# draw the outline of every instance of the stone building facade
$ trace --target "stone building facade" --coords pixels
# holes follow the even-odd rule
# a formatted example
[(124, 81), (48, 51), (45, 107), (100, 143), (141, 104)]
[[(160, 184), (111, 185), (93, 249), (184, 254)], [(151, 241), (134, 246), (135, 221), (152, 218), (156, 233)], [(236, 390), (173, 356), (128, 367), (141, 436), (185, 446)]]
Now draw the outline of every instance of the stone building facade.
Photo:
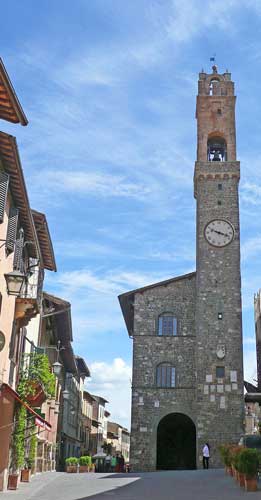
[(201, 464), (202, 446), (207, 441), (210, 445), (212, 466), (220, 466), (218, 445), (223, 442), (237, 442), (243, 431), (244, 410), (240, 256), (240, 243), (238, 186), (240, 175), (240, 165), (236, 158), (235, 105), (234, 87), (230, 73), (218, 74), (217, 67), (213, 65), (213, 73), (207, 74), (203, 72), (199, 74), (196, 116), (197, 120), (197, 154), (194, 177), (194, 192), (197, 208), (196, 237), (196, 272), (174, 278), (123, 294), (119, 298), (123, 314), (129, 334), (133, 339), (132, 415), (130, 461), (132, 470), (140, 471), (160, 469), (195, 468)]

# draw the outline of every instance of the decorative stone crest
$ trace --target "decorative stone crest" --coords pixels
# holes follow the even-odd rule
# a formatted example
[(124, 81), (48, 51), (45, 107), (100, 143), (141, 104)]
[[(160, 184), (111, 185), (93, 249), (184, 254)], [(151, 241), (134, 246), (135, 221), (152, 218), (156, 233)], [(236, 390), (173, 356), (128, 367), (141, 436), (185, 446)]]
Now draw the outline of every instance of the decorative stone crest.
[(226, 353), (225, 346), (224, 344), (220, 345), (217, 346), (216, 353), (218, 359), (222, 359), (224, 358)]

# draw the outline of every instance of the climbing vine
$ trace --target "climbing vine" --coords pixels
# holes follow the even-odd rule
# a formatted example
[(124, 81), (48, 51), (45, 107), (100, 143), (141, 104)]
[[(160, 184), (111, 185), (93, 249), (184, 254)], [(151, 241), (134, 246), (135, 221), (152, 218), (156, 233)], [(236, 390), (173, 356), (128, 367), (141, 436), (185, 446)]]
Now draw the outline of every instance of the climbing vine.
[(24, 444), (25, 438), (26, 424), (27, 412), (25, 406), (17, 406), (15, 414), (15, 429), (13, 434), (12, 451), (12, 461), (11, 465), (13, 470), (17, 470), (24, 465), (25, 459), (25, 448)]

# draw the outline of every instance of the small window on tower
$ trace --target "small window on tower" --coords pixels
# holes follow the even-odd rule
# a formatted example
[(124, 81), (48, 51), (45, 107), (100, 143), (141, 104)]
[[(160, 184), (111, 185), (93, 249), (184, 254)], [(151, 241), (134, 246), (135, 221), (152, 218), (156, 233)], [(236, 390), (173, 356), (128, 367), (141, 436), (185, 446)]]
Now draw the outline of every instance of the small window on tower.
[(216, 369), (216, 378), (224, 378), (225, 376), (225, 367), (221, 366), (217, 366)]
[(159, 316), (158, 325), (158, 335), (161, 336), (173, 336), (177, 335), (177, 318), (173, 315), (170, 313), (165, 313)]
[(222, 112), (220, 108), (218, 109), (217, 110), (217, 114), (220, 115), (222, 114)]
[(222, 320), (223, 318), (223, 314), (224, 313), (220, 312), (218, 314), (218, 320)]
[(222, 200), (218, 200), (217, 204), (220, 206), (222, 204), (221, 201)]
[(218, 185), (218, 190), (222, 190), (222, 185), (220, 182)]

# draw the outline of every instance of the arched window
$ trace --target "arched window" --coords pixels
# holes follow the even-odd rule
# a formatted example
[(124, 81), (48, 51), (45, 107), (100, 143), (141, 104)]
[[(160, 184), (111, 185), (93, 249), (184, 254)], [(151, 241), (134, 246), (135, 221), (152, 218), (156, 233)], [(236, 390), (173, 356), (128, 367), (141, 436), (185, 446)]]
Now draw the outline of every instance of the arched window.
[(210, 80), (209, 90), (209, 94), (212, 95), (219, 95), (220, 91), (220, 82), (218, 78), (212, 78), (211, 82)]
[(208, 139), (207, 148), (207, 153), (208, 161), (226, 161), (227, 159), (227, 152), (226, 141), (221, 137), (212, 137)]
[(174, 368), (171, 364), (165, 363), (161, 363), (161, 364), (157, 366), (156, 373), (156, 383), (157, 387), (167, 387), (171, 388), (175, 387), (175, 366)]
[(164, 313), (159, 316), (158, 323), (158, 335), (161, 336), (173, 336), (177, 335), (177, 318), (171, 313)]

